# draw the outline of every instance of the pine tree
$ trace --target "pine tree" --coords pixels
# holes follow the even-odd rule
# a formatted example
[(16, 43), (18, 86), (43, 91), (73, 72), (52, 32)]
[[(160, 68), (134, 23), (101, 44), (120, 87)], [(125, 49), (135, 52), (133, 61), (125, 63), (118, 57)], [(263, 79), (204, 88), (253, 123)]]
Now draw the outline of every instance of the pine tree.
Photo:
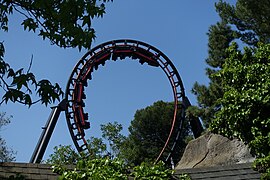
[[(171, 120), (173, 116), (174, 111), (174, 107), (172, 103), (165, 102), (161, 101), (157, 101), (152, 105), (142, 109), (136, 111), (134, 118), (131, 122), (129, 129), (130, 134), (128, 136), (122, 143), (120, 149), (120, 157), (124, 158), (130, 164), (138, 165), (141, 163), (146, 161), (151, 162), (155, 160), (158, 156), (164, 145), (168, 137), (171, 127)], [(175, 148), (176, 148), (175, 152), (172, 157), (175, 164), (179, 161), (187, 143), (185, 140), (190, 134), (190, 128), (187, 123), (185, 123), (182, 132), (181, 137)], [(164, 158), (170, 152), (167, 148), (164, 153)], [(170, 141), (168, 146), (172, 147), (174, 142)], [(176, 132), (172, 133), (172, 137), (176, 137)]]
[(234, 42), (252, 47), (256, 47), (258, 42), (269, 43), (270, 41), (270, 0), (264, 0), (257, 1), (249, 0), (238, 0), (235, 6), (223, 1), (221, 1), (215, 4), (216, 10), (222, 20), (214, 25), (210, 26), (208, 34), (209, 41), (208, 44), (208, 58), (205, 60), (208, 66), (206, 69), (206, 74), (210, 80), (209, 85), (203, 85), (196, 82), (193, 87), (192, 92), (197, 96), (198, 106), (189, 108), (189, 113), (202, 119), (207, 128), (209, 124), (214, 117), (215, 113), (219, 111), (221, 107), (217, 100), (223, 96), (224, 92), (220, 78), (212, 75), (222, 69), (226, 58), (228, 58), (228, 55), (225, 50)]

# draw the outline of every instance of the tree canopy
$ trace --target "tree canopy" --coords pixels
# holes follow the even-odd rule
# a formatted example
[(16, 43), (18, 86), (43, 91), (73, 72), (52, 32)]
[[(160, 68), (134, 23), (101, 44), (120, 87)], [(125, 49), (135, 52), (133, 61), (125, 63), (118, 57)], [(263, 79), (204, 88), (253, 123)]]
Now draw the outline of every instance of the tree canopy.
[(208, 46), (209, 47), (208, 52), (208, 57), (205, 62), (210, 66), (206, 68), (206, 75), (210, 78), (210, 82), (208, 86), (204, 85), (200, 85), (197, 81), (194, 85), (192, 91), (197, 97), (199, 107), (198, 109), (194, 108), (192, 112), (195, 116), (199, 116), (203, 121), (207, 128), (209, 123), (214, 115), (214, 113), (218, 111), (220, 107), (216, 102), (218, 98), (222, 96), (223, 92), (222, 86), (220, 83), (220, 79), (216, 77), (212, 77), (211, 75), (220, 69), (224, 63), (226, 56), (225, 49), (229, 47), (230, 43), (234, 40), (234, 34), (229, 25), (223, 22), (219, 22), (215, 25), (210, 26), (208, 34), (209, 39)]
[[(84, 0), (56, 1), (52, 0), (17, 0), (13, 1), (5, 0), (0, 0), (0, 31), (8, 32), (9, 16), (13, 15), (13, 13), (17, 13), (23, 17), (22, 25), (24, 29), (35, 33), (43, 39), (48, 39), (51, 43), (64, 48), (72, 47), (80, 50), (83, 48), (90, 48), (92, 41), (95, 37), (95, 31), (92, 25), (92, 19), (102, 17), (105, 13), (105, 3), (113, 0), (86, 1)], [(4, 43), (0, 41), (0, 85), (4, 92), (1, 103), (6, 102), (18, 102), (29, 106), (38, 102), (47, 105), (61, 99), (63, 92), (57, 83), (53, 84), (48, 79), (37, 80), (34, 74), (30, 71), (31, 63), (28, 70), (24, 70), (23, 68), (16, 70), (11, 67), (5, 57), (5, 52)], [(33, 94), (37, 94), (37, 100), (33, 100)]]
[(216, 4), (216, 9), (219, 15), (224, 22), (232, 26), (233, 29), (237, 36), (236, 37), (248, 45), (255, 45), (259, 42), (268, 43), (270, 42), (270, 20), (269, 16), (270, 10), (270, 2), (267, 0), (254, 1), (250, 0), (238, 0), (235, 6), (229, 4), (229, 3), (222, 1)]
[[(120, 148), (120, 156), (127, 160), (131, 164), (137, 165), (146, 161), (154, 161), (158, 156), (166, 141), (170, 131), (171, 127), (171, 121), (173, 116), (174, 110), (173, 103), (165, 102), (161, 101), (157, 101), (152, 105), (142, 109), (136, 111), (134, 118), (131, 122), (129, 129), (130, 134), (128, 136), (123, 142)], [(186, 139), (189, 134), (190, 130), (187, 122), (184, 126), (179, 142), (177, 143), (176, 152), (173, 157), (174, 163), (177, 163), (180, 159), (186, 145)], [(170, 141), (168, 146), (172, 147), (174, 141)], [(164, 152), (164, 156), (169, 153), (168, 149)], [(172, 136), (173, 137), (177, 136), (175, 131)]]
[[(15, 160), (15, 156), (14, 155), (16, 154), (12, 149), (8, 147), (5, 140), (0, 136), (0, 162), (6, 162), (13, 161)], [(0, 131), (2, 131), (2, 128), (8, 124), (10, 123), (10, 118), (12, 117), (6, 117), (6, 114), (4, 113), (0, 113)]]
[[(88, 141), (89, 145), (90, 155), (80, 154), (76, 153), (74, 149), (70, 146), (59, 146), (54, 148), (54, 153), (50, 155), (49, 159), (45, 162), (53, 166), (52, 167), (54, 172), (60, 175), (60, 179), (101, 179), (99, 180), (107, 179), (126, 179), (130, 178), (139, 179), (171, 179), (174, 171), (169, 168), (161, 161), (155, 164), (153, 162), (142, 162), (139, 164), (130, 166), (131, 164), (127, 159), (125, 155), (130, 151), (130, 148), (126, 149), (126, 145), (133, 145), (129, 142), (125, 142), (126, 138), (120, 133), (122, 129), (122, 125), (116, 122), (105, 124), (101, 124), (102, 138), (91, 137)], [(74, 165), (75, 169), (69, 168), (65, 165)], [(107, 146), (105, 141), (109, 141), (109, 148)], [(143, 160), (150, 157), (145, 155), (144, 155)], [(157, 157), (151, 157), (151, 159), (155, 159)], [(123, 151), (125, 152), (123, 155)]]
[(251, 149), (251, 153), (257, 158), (257, 161), (262, 162), (263, 166), (258, 168), (261, 172), (266, 172), (266, 169), (270, 170), (270, 116), (269, 112), (270, 106), (270, 44), (265, 45), (261, 44), (256, 48), (245, 48), (243, 53), (237, 49), (237, 45), (234, 43), (228, 50), (229, 55), (224, 64), (223, 69), (213, 75), (221, 78), (224, 89), (224, 93), (223, 97), (219, 99), (219, 102), (222, 106), (220, 111), (216, 113), (215, 118), (211, 124), (210, 129), (214, 132), (224, 135), (231, 138), (233, 137), (237, 137), (247, 144), (248, 144)]
[(220, 17), (220, 21), (210, 27), (208, 33), (208, 58), (205, 60), (208, 66), (206, 69), (206, 74), (210, 80), (209, 85), (203, 85), (196, 82), (193, 87), (192, 91), (197, 97), (198, 103), (198, 107), (192, 109), (193, 115), (201, 117), (207, 128), (214, 117), (214, 114), (220, 110), (221, 105), (217, 103), (217, 100), (223, 96), (224, 92), (220, 78), (212, 75), (214, 73), (222, 69), (226, 58), (228, 57), (228, 53), (226, 53), (226, 49), (230, 46), (232, 42), (237, 42), (241, 44), (256, 47), (258, 42), (269, 43), (269, 39), (270, 35), (269, 31), (270, 23), (269, 19), (270, 3), (266, 0), (259, 1), (245, 0), (238, 0), (234, 6), (224, 1), (221, 1), (215, 4), (216, 10)]
[[(104, 124), (101, 124), (102, 138), (91, 137), (88, 141), (89, 147), (88, 147), (90, 154), (86, 154), (88, 159), (97, 159), (107, 157), (114, 159), (116, 158), (124, 160), (125, 164), (132, 166), (140, 165), (141, 163), (146, 162), (153, 163), (156, 159), (164, 146), (169, 134), (171, 127), (171, 122), (174, 112), (174, 107), (173, 103), (158, 101), (147, 107), (136, 111), (136, 112), (129, 128), (130, 134), (127, 136), (121, 135), (122, 125), (116, 122)], [(69, 146), (61, 146), (59, 147), (55, 147), (55, 152), (52, 154), (47, 162), (53, 164), (77, 163), (73, 160), (79, 158), (73, 154), (74, 150)], [(190, 130), (189, 123), (185, 121), (183, 129), (178, 142), (176, 143), (175, 152), (172, 157), (173, 161), (175, 164), (179, 161), (187, 143), (188, 139), (190, 136)], [(169, 148), (165, 150), (164, 157), (167, 157), (168, 153), (170, 153), (170, 149), (175, 142), (170, 141), (168, 146)], [(171, 138), (175, 138), (177, 132), (174, 132)], [(83, 158), (85, 155), (82, 154)]]
[(255, 166), (259, 171), (269, 173), (264, 175), (266, 179), (270, 177), (270, 144), (269, 140), (270, 136), (269, 122), (270, 122), (269, 106), (270, 102), (269, 95), (269, 73), (270, 65), (269, 60), (270, 20), (270, 2), (266, 0), (257, 1), (247, 0), (238, 0), (235, 6), (223, 1), (216, 3), (216, 9), (221, 19), (217, 24), (210, 26), (208, 34), (209, 39), (208, 46), (209, 48), (208, 53), (206, 73), (211, 81), (208, 86), (195, 83), (193, 89), (193, 93), (197, 95), (198, 107), (192, 107), (189, 112), (193, 115), (201, 117), (207, 127), (214, 132), (224, 135), (231, 138), (236, 137), (248, 144), (251, 149), (251, 153), (256, 157)]

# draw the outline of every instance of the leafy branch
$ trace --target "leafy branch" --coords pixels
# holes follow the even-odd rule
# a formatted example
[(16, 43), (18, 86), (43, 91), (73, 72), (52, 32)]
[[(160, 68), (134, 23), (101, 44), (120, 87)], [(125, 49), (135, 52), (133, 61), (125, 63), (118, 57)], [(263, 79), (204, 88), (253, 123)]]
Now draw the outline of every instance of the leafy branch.
[[(25, 30), (36, 32), (38, 30), (38, 35), (45, 39), (49, 39), (52, 43), (64, 48), (71, 47), (78, 47), (80, 51), (83, 48), (89, 48), (92, 42), (95, 38), (95, 31), (92, 27), (92, 19), (102, 17), (105, 13), (105, 2), (109, 2), (108, 0), (100, 2), (101, 1), (87, 1), (83, 0), (73, 1), (55, 1), (51, 0), (43, 1), (42, 0), (30, 1), (17, 0), (10, 3), (6, 5), (6, 9), (10, 9), (10, 11), (5, 11), (6, 14), (11, 14), (14, 10), (25, 17), (22, 24)], [(7, 25), (8, 19), (6, 19), (5, 27), (1, 29), (7, 30)]]
[[(77, 48), (80, 50), (83, 48), (89, 49), (93, 40), (95, 39), (95, 31), (92, 27), (92, 19), (102, 17), (105, 13), (105, 3), (114, 1), (112, 0), (95, 0), (91, 1), (79, 0), (62, 1), (48, 0), (16, 0), (12, 1), (8, 0), (2, 0), (0, 3), (0, 30), (8, 31), (9, 16), (16, 12), (25, 17), (21, 24), (24, 29), (36, 33), (44, 39), (42, 40), (48, 39), (51, 43), (63, 48), (69, 48), (67, 47)], [(4, 92), (0, 104), (10, 102), (16, 102), (30, 106), (38, 102), (47, 105), (61, 99), (59, 98), (63, 96), (63, 92), (58, 84), (53, 84), (49, 81), (45, 79), (37, 81), (33, 73), (30, 72), (32, 62), (32, 58), (28, 69), (25, 73), (22, 68), (16, 71), (10, 67), (8, 63), (3, 59), (5, 51), (3, 43), (2, 41), (0, 44), (0, 86)], [(35, 90), (38, 99), (34, 101), (31, 96)]]
[[(10, 65), (3, 60), (4, 51), (3, 43), (0, 43), (0, 87), (4, 90), (4, 95), (2, 96), (2, 100), (0, 104), (6, 103), (10, 101), (14, 103), (16, 102), (19, 103), (30, 106), (39, 102), (43, 104), (47, 105), (56, 101), (56, 100), (60, 101), (60, 97), (64, 94), (60, 87), (57, 83), (53, 85), (47, 80), (43, 80), (37, 81), (33, 73), (30, 72), (32, 62), (31, 58), (30, 66), (25, 74), (22, 68), (16, 71), (10, 67)], [(33, 101), (31, 97), (33, 90), (38, 94), (39, 99)]]

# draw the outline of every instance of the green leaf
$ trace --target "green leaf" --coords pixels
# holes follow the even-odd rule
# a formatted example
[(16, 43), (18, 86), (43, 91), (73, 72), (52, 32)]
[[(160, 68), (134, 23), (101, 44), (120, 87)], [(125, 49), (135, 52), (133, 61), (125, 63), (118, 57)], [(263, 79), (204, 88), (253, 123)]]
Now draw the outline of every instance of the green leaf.
[(57, 83), (53, 86), (48, 80), (42, 80), (37, 83), (37, 92), (39, 96), (41, 99), (42, 104), (45, 104), (46, 106), (50, 103), (56, 102), (54, 101), (56, 100), (60, 100), (60, 96), (64, 96), (62, 95), (64, 94), (60, 87)]
[(27, 28), (29, 32), (30, 31), (32, 30), (34, 33), (35, 31), (38, 27), (38, 23), (35, 22), (33, 18), (28, 18), (24, 20), (21, 25), (23, 25), (25, 31)]
[(15, 73), (13, 69), (9, 69), (8, 72), (7, 78), (12, 77), (16, 76), (15, 75)]
[(27, 94), (24, 96), (25, 104), (29, 105), (29, 108), (32, 104), (32, 100), (29, 94)]

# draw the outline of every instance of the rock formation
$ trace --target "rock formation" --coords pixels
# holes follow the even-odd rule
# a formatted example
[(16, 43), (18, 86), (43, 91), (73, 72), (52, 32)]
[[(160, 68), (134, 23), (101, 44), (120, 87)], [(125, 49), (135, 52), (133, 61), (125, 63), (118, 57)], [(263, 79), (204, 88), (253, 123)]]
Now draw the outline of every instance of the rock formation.
[(189, 142), (182, 157), (180, 161), (176, 167), (176, 169), (180, 169), (200, 167), (208, 167), (222, 165), (227, 165), (241, 163), (252, 162), (254, 159), (250, 153), (248, 147), (241, 141), (236, 139), (232, 140), (217, 134), (207, 133), (198, 138), (193, 140)]

